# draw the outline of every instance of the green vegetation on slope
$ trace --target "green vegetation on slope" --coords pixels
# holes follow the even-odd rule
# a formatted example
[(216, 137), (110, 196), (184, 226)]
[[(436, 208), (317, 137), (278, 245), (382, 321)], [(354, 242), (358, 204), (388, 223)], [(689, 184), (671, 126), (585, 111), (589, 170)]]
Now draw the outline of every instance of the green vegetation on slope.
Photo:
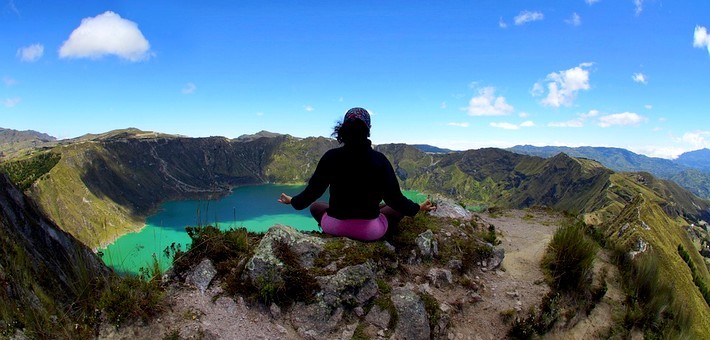
[(22, 191), (27, 190), (37, 179), (46, 174), (58, 163), (61, 158), (60, 154), (52, 152), (39, 152), (29, 156), (13, 160), (0, 164), (0, 171), (9, 175), (11, 181)]

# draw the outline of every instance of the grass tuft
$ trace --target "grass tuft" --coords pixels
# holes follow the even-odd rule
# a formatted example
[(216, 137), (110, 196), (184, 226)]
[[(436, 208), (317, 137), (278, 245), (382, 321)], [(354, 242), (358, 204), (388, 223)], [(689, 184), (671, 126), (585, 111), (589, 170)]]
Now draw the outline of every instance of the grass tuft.
[(559, 228), (554, 235), (552, 240), (548, 246), (546, 254), (543, 258), (542, 265), (544, 269), (549, 275), (551, 286), (555, 289), (563, 291), (589, 290), (592, 282), (591, 277), (591, 271), (594, 259), (598, 248), (595, 242), (585, 235), (586, 228), (582, 222), (575, 223), (568, 223)]

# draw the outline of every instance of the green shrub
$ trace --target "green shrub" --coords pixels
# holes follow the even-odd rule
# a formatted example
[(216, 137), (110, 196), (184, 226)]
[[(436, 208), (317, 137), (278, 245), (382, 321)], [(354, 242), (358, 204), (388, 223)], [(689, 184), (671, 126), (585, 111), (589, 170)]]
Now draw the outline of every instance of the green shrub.
[(545, 270), (550, 276), (551, 286), (556, 289), (564, 291), (572, 291), (581, 289), (588, 290), (591, 284), (591, 271), (594, 259), (598, 249), (596, 243), (586, 236), (585, 231), (585, 225), (581, 222), (565, 224), (556, 231), (551, 241), (543, 258), (542, 265)]
[(29, 158), (14, 160), (0, 165), (0, 171), (8, 174), (11, 181), (21, 190), (26, 190), (39, 178), (50, 171), (59, 161), (61, 157), (60, 153), (48, 152), (42, 152), (44, 153), (39, 153)]
[(615, 248), (613, 257), (622, 275), (622, 282), (627, 296), (626, 311), (622, 319), (623, 325), (620, 329), (627, 330), (635, 327), (644, 330), (646, 338), (679, 338), (685, 334), (689, 334), (691, 320), (686, 310), (678, 304), (675, 298), (673, 288), (659, 279), (659, 265), (657, 256), (651, 250), (633, 258), (620, 248)]
[(694, 283), (700, 292), (707, 304), (710, 306), (710, 292), (707, 286), (700, 273), (698, 273), (696, 268), (692, 261), (688, 252), (684, 248), (680, 243), (678, 246), (678, 252), (681, 257), (688, 266), (691, 272), (692, 277)]
[(103, 293), (98, 304), (99, 308), (103, 310), (108, 321), (117, 326), (126, 321), (137, 319), (141, 319), (146, 320), (156, 315), (161, 309), (161, 303), (164, 296), (164, 292), (156, 280), (147, 281), (139, 276), (133, 275), (129, 275), (120, 277), (116, 276)]
[(508, 332), (508, 337), (515, 339), (533, 339), (540, 335), (547, 333), (558, 319), (560, 314), (560, 302), (561, 298), (559, 294), (554, 292), (550, 292), (544, 297), (539, 310), (533, 309), (529, 312), (527, 316), (523, 318), (516, 318), (513, 322), (511, 328)]

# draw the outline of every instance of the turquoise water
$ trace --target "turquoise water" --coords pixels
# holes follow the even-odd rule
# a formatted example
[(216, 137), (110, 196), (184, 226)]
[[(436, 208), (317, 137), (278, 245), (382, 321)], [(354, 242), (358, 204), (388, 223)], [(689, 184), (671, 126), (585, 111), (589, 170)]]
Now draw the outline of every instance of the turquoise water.
[[(308, 210), (296, 211), (290, 206), (278, 203), (277, 200), (282, 191), (292, 196), (301, 192), (305, 186), (299, 185), (283, 185), (268, 184), (235, 188), (230, 195), (217, 200), (198, 200), (176, 201), (164, 203), (156, 214), (147, 218), (145, 227), (138, 232), (126, 234), (107, 247), (100, 249), (104, 262), (119, 272), (137, 273), (141, 267), (150, 268), (154, 253), (163, 271), (170, 266), (170, 261), (162, 252), (173, 243), (179, 244), (183, 250), (187, 249), (190, 239), (185, 231), (186, 226), (215, 225), (224, 230), (242, 227), (254, 232), (264, 232), (276, 224), (288, 225), (303, 231), (314, 231), (319, 229)], [(423, 202), (427, 196), (414, 191), (405, 191), (404, 195), (417, 202)], [(321, 200), (327, 201), (327, 192)]]

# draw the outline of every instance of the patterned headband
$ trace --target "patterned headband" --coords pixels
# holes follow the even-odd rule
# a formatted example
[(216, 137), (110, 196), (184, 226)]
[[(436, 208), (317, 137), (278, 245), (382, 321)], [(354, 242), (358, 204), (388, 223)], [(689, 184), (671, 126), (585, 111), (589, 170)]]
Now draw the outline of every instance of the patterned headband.
[(364, 122), (368, 128), (371, 128), (370, 114), (364, 109), (359, 107), (355, 107), (347, 111), (344, 118), (344, 122), (349, 121), (360, 120)]

